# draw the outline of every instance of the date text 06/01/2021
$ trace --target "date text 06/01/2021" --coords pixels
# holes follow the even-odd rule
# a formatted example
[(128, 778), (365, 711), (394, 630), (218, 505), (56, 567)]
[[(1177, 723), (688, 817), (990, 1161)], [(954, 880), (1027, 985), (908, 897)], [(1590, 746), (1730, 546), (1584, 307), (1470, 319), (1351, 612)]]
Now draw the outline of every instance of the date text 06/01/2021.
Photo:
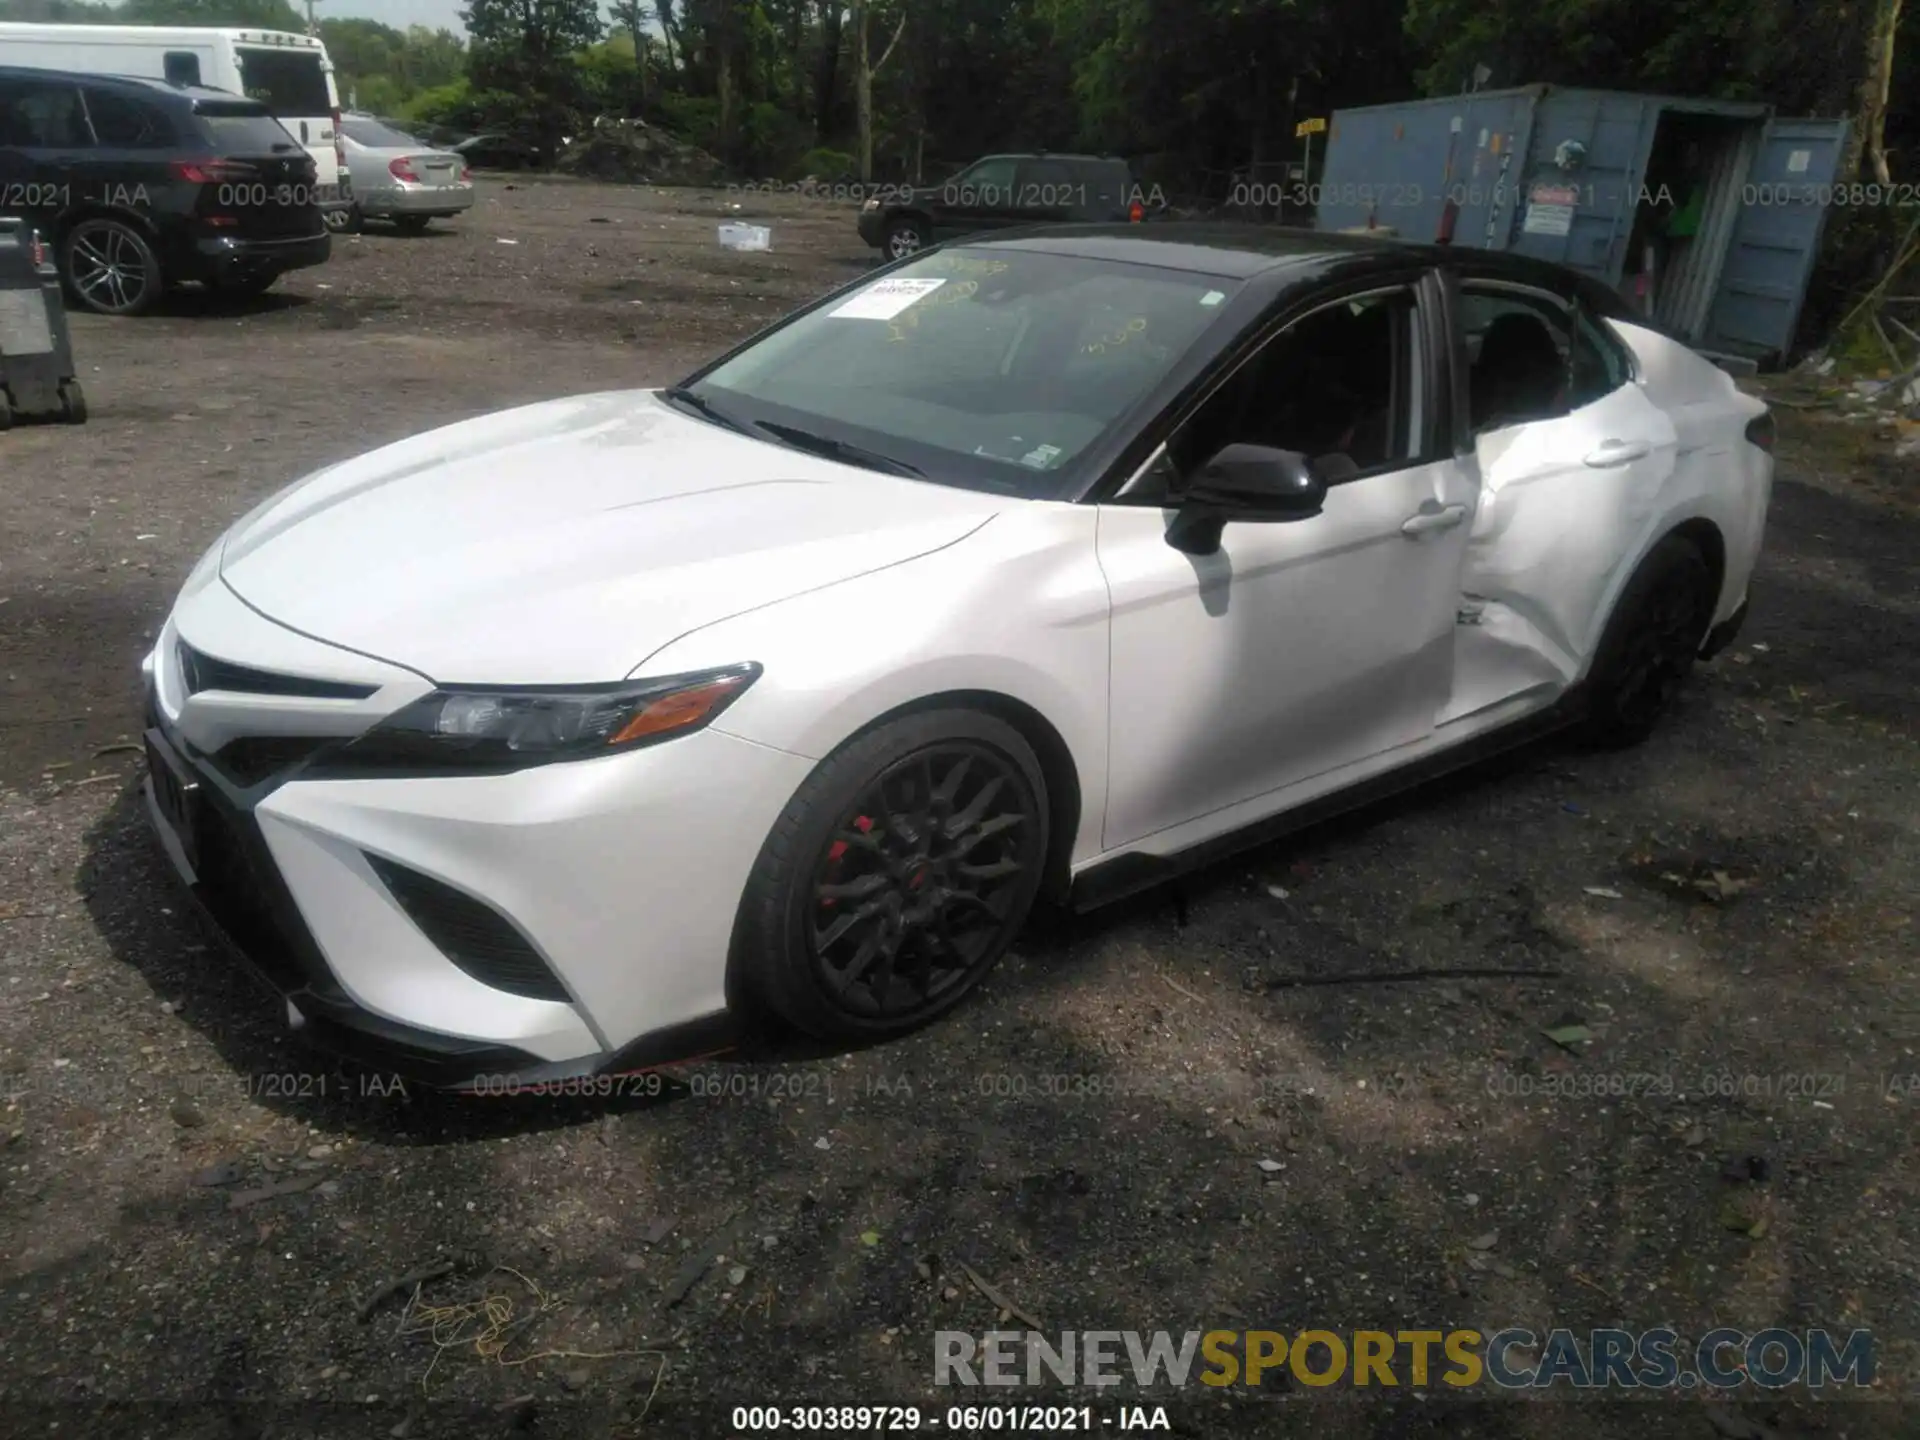
[(1108, 1409), (1090, 1406), (1030, 1405), (949, 1406), (943, 1411), (903, 1405), (825, 1405), (781, 1406), (734, 1406), (730, 1426), (737, 1436), (777, 1433), (852, 1434), (901, 1433), (1079, 1435), (1105, 1431), (1169, 1431), (1172, 1427), (1164, 1406), (1122, 1405)]

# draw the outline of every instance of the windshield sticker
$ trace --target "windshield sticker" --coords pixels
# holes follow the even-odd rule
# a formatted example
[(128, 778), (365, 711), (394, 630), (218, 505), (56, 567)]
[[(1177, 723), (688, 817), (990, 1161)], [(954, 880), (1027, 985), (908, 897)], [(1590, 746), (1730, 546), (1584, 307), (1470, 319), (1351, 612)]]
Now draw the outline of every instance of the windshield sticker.
[(1042, 444), (1021, 458), (1022, 463), (1032, 468), (1045, 469), (1062, 453), (1060, 447)]
[(1216, 290), (1211, 290), (1202, 297), (1199, 303), (1204, 307), (1212, 307), (1221, 304), (1226, 297), (1224, 292)]
[(833, 318), (853, 318), (884, 321), (891, 320), (923, 298), (948, 283), (944, 278), (895, 278), (877, 282), (830, 313)]

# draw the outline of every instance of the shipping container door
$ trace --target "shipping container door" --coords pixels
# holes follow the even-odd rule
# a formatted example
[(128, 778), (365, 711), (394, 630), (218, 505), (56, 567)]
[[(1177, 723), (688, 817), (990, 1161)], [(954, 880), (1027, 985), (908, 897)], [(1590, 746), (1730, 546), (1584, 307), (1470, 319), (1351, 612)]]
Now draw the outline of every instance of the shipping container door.
[[(1660, 110), (1655, 98), (1625, 93), (1569, 90), (1551, 93), (1541, 108), (1530, 170), (1514, 177), (1519, 194), (1518, 221), (1512, 246), (1515, 252), (1568, 266), (1610, 284), (1617, 282)], [(1555, 160), (1562, 144), (1581, 147), (1579, 163), (1563, 169)]]
[(1529, 91), (1503, 91), (1461, 96), (1454, 99), (1335, 112), (1326, 139), (1325, 159), (1311, 191), (1317, 229), (1333, 231), (1373, 226), (1394, 230), (1399, 238), (1425, 243), (1438, 239), (1444, 204), (1450, 199), (1458, 208), (1453, 240), (1462, 246), (1503, 248), (1505, 231), (1494, 221), (1511, 210), (1498, 189), (1502, 175), (1521, 162), (1536, 97)]
[(1832, 188), (1846, 144), (1848, 120), (1777, 120), (1769, 121), (1751, 167), (1702, 344), (1703, 348), (1753, 356), (1783, 355), (1791, 346), (1806, 288), (1818, 252), (1826, 211), (1834, 199)]

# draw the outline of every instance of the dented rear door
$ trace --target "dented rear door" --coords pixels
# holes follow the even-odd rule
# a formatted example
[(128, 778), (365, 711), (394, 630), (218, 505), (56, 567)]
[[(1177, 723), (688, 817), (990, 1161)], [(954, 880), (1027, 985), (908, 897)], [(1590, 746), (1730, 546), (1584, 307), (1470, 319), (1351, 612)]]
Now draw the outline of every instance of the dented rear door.
[(1622, 383), (1564, 414), (1486, 432), (1474, 442), (1481, 488), (1462, 577), (1451, 701), (1440, 723), (1462, 720), (1525, 696), (1546, 704), (1583, 676), (1607, 618), (1605, 611), (1659, 514), (1661, 498), (1675, 470), (1679, 446), (1674, 423), (1629, 373)]

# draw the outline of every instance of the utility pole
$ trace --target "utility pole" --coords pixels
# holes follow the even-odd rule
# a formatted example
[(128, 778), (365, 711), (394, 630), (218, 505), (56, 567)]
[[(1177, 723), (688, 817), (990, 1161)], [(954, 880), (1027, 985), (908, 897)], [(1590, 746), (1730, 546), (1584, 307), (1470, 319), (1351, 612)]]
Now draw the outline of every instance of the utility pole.
[(324, 0), (305, 0), (307, 15), (307, 32), (310, 37), (318, 35), (315, 11), (316, 4), (325, 2)]

